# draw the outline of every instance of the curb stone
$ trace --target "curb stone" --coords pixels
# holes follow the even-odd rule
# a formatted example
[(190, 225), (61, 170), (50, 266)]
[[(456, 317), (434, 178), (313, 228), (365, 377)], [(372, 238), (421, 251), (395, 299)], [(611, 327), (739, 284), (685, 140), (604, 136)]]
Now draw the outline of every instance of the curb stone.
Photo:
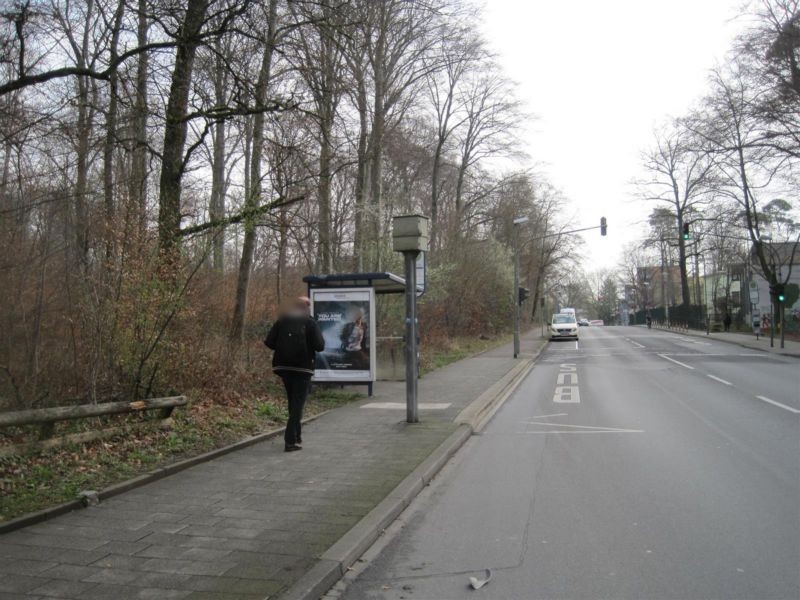
[[(285, 426), (266, 431), (225, 446), (157, 468), (143, 474), (107, 487), (97, 492), (97, 497), (102, 501), (130, 490), (134, 489), (197, 465), (266, 440), (276, 437), (285, 431)], [(80, 498), (20, 516), (0, 524), (0, 535), (62, 515), (86, 507)], [(316, 420), (331, 411), (327, 410), (303, 419), (304, 424)]]
[(515, 366), (504, 376), (457, 415), (455, 422), (459, 427), (408, 475), (393, 491), (325, 552), (316, 565), (279, 596), (280, 600), (319, 600), (349, 569), (364, 552), (382, 535), (384, 531), (414, 499), (474, 433), (480, 431), (525, 378), (546, 345), (544, 339), (538, 349)]

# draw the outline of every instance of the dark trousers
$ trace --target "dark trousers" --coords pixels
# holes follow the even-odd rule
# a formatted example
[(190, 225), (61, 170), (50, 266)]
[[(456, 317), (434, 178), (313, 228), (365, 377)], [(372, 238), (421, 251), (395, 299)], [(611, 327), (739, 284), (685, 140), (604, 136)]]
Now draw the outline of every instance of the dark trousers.
[(284, 437), (286, 446), (297, 444), (301, 439), (301, 423), (304, 405), (308, 394), (310, 381), (310, 377), (301, 373), (284, 372), (280, 374), (286, 390), (287, 395), (289, 416)]

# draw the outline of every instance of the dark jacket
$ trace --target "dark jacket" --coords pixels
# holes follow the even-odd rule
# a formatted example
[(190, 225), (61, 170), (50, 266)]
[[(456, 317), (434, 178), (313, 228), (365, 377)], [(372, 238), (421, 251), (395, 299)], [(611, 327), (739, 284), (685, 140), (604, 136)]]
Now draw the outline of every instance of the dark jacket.
[[(294, 372), (313, 376), (315, 365), (315, 353), (324, 350), (324, 340), (319, 327), (315, 320), (308, 316), (290, 314), (280, 317), (272, 326), (264, 342), (266, 346), (274, 351), (272, 367), (275, 372)], [(306, 335), (305, 351), (295, 356), (288, 356), (286, 348), (282, 348), (281, 331), (291, 329), (297, 330), (304, 327)]]

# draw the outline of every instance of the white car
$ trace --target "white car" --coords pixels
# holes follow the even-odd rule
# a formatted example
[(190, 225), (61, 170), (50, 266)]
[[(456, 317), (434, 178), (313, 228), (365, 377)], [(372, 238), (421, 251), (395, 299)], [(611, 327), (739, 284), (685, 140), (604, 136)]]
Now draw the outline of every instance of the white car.
[(552, 315), (550, 331), (551, 339), (568, 338), (573, 338), (577, 340), (579, 336), (578, 331), (578, 325), (574, 314), (564, 313)]

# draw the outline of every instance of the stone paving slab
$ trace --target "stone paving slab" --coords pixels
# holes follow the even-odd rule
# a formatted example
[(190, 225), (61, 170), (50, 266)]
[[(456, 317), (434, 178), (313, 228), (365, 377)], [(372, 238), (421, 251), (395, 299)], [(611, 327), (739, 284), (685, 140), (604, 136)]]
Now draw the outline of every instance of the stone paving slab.
[(362, 408), (365, 403), (382, 401), (405, 402), (403, 382), (378, 382), (374, 397), (341, 407), (308, 424), (304, 430), (304, 451), (286, 454), (278, 437), (244, 448), (110, 498), (99, 505), (0, 535), (0, 598), (124, 599), (128, 598), (258, 600), (277, 595), (315, 566), (320, 556), (377, 505), (457, 428), (452, 419), (467, 405), (506, 374), (516, 364), (507, 345), (495, 351), (472, 357), (426, 375), (419, 384), (422, 401), (450, 403), (446, 410), (424, 411), (420, 424), (406, 425), (404, 411)]

